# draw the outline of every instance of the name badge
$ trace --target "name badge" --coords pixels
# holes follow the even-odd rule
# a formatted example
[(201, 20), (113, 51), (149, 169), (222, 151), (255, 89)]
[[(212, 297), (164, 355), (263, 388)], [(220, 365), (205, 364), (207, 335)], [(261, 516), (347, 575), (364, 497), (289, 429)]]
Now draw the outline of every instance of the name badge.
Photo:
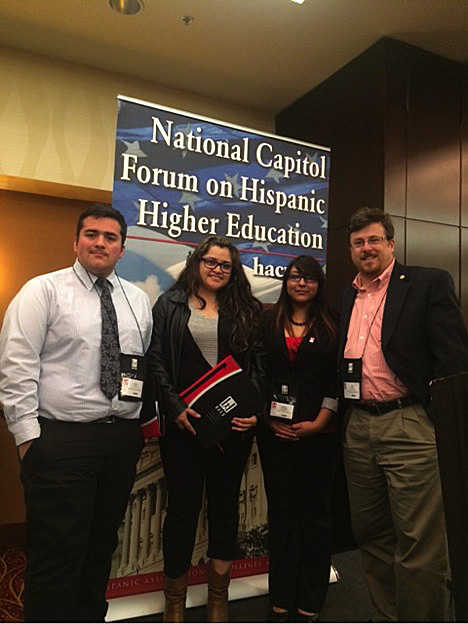
[(270, 409), (270, 416), (290, 420), (293, 418), (294, 406), (293, 404), (284, 403), (276, 401), (272, 401)]
[(359, 382), (346, 382), (346, 380), (343, 384), (343, 393), (345, 399), (358, 400), (361, 398), (360, 390), (360, 386)]
[(137, 379), (133, 379), (125, 376), (123, 376), (121, 380), (121, 393), (122, 397), (132, 397), (137, 399), (141, 399), (143, 390), (143, 381)]
[(120, 360), (121, 379), (119, 393), (119, 400), (126, 401), (142, 401), (144, 383), (146, 372), (146, 358), (140, 355), (126, 354), (120, 353)]
[(362, 358), (343, 358), (341, 369), (341, 374), (343, 386), (343, 395), (345, 399), (352, 400), (361, 400), (362, 361)]

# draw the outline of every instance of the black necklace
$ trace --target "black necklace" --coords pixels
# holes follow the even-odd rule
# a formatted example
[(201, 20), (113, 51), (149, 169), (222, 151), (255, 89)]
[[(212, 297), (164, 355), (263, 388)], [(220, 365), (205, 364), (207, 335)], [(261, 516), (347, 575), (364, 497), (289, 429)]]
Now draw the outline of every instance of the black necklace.
[(295, 326), (302, 327), (306, 325), (307, 324), (307, 320), (302, 322), (297, 322), (295, 321), (291, 318), (290, 320), (293, 325)]

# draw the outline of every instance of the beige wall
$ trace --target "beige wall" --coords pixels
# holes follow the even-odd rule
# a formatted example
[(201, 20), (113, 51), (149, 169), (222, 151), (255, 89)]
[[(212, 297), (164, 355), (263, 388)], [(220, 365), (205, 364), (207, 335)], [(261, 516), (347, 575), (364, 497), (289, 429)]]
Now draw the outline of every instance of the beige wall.
[(120, 94), (210, 117), (263, 131), (274, 132), (274, 117), (270, 114), (221, 101), (217, 101), (179, 90), (167, 88), (156, 84), (16, 50), (0, 46), (0, 174), (106, 190), (111, 190), (114, 160), (114, 147), (117, 105), (116, 98)]

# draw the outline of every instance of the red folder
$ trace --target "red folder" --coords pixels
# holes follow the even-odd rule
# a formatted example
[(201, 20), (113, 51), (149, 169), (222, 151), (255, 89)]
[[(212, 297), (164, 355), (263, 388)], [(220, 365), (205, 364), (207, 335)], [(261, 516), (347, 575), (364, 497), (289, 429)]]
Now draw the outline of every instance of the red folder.
[(231, 356), (228, 356), (181, 393), (180, 396), (187, 405), (201, 415), (200, 419), (188, 417), (197, 434), (197, 439), (204, 448), (212, 448), (231, 432), (231, 420), (235, 417), (244, 418), (257, 414), (262, 408), (264, 400), (261, 394), (248, 376)]

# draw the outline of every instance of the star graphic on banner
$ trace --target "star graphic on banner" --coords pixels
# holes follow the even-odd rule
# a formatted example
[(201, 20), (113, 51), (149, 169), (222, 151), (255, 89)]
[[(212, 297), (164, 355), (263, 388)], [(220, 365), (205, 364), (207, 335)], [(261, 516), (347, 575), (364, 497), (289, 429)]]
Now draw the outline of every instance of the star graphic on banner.
[[(192, 128), (190, 123), (188, 123), (183, 130), (179, 131), (186, 137), (188, 135)], [(182, 157), (183, 158), (185, 158), (188, 152), (189, 151), (185, 149), (181, 151)], [(173, 149), (178, 149), (174, 147), (173, 147)]]
[(238, 174), (237, 172), (234, 176), (230, 176), (227, 174), (225, 174), (225, 178), (232, 186), (234, 195), (239, 198), (239, 190), (241, 186), (238, 181)]
[(308, 163), (309, 162), (315, 162), (317, 158), (318, 154), (318, 152), (316, 152), (311, 156), (308, 154), (305, 155), (304, 161)]
[(320, 214), (319, 216), (322, 222), (321, 228), (324, 229), (326, 229), (328, 226), (328, 219), (323, 217)]
[(126, 145), (127, 149), (124, 153), (134, 155), (140, 157), (145, 157), (148, 155), (142, 151), (140, 147), (139, 141), (134, 141), (132, 142), (126, 141), (122, 139), (122, 142)]
[(266, 175), (265, 178), (270, 178), (274, 179), (276, 183), (279, 183), (282, 177), (283, 177), (280, 171), (276, 169), (273, 168), (272, 167)]
[(200, 198), (197, 194), (188, 192), (183, 192), (180, 198), (178, 203), (184, 204), (188, 204), (193, 209), (195, 209), (195, 203), (200, 200)]

